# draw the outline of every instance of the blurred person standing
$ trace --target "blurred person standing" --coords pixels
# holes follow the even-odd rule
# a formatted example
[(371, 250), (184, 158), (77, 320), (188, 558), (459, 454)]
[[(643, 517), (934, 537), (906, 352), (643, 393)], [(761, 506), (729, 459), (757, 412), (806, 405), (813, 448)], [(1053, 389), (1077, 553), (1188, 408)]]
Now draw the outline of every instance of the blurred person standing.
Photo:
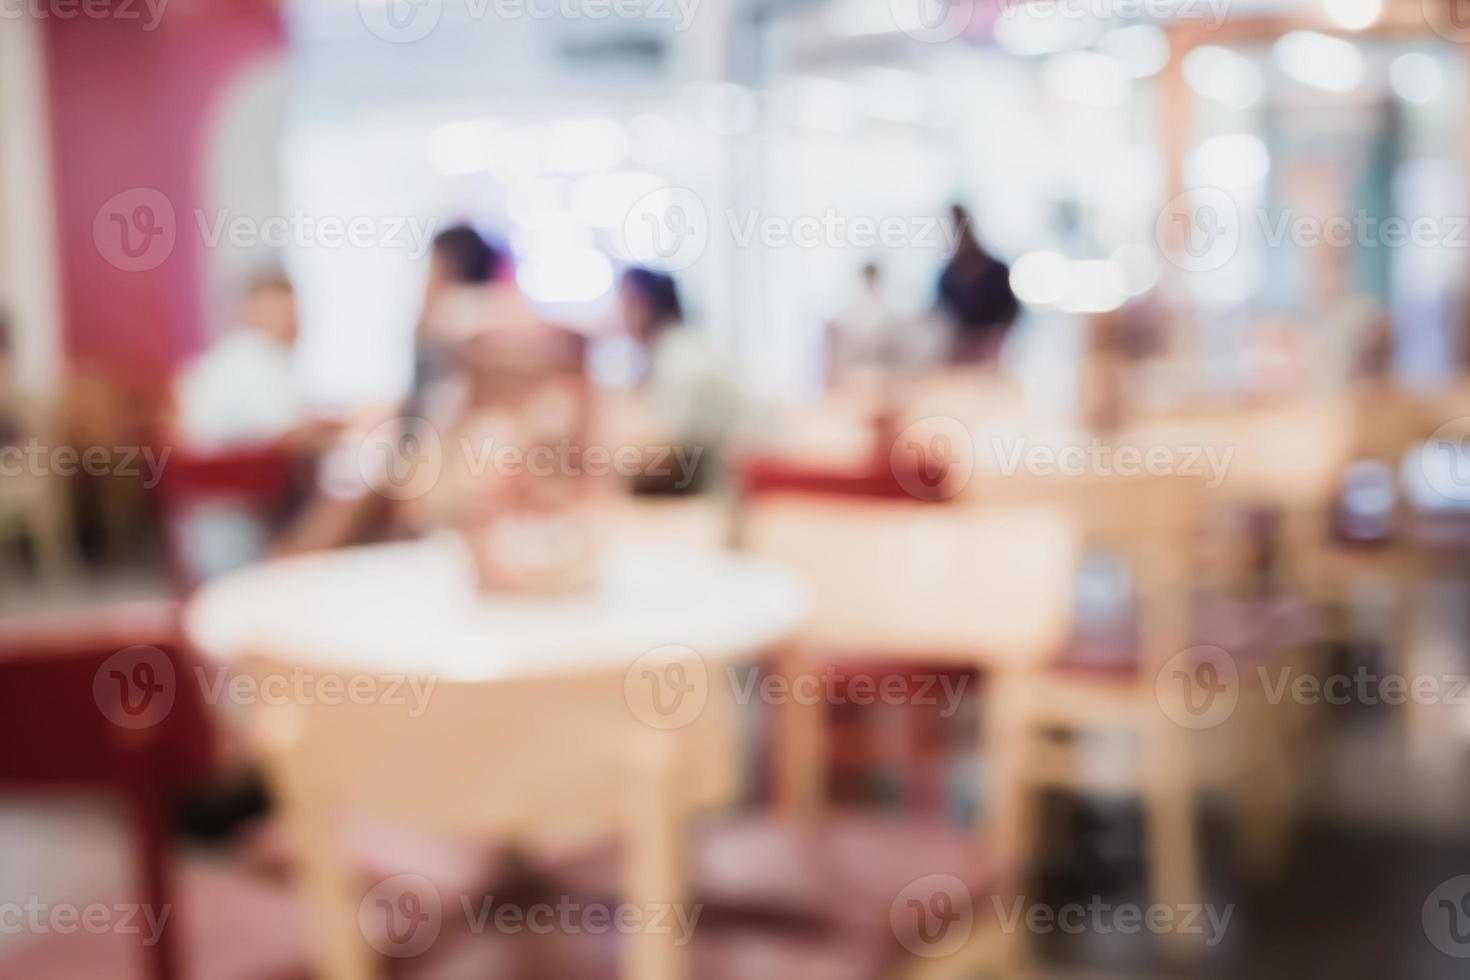
[(1010, 270), (1007, 265), (988, 253), (978, 242), (969, 213), (963, 206), (957, 204), (951, 207), (952, 231), (956, 250), (943, 270), (938, 281), (937, 310), (951, 321), (954, 332), (951, 359), (953, 363), (976, 363), (993, 364), (997, 360), (1001, 344), (1019, 314), (1019, 305), (1009, 283)]

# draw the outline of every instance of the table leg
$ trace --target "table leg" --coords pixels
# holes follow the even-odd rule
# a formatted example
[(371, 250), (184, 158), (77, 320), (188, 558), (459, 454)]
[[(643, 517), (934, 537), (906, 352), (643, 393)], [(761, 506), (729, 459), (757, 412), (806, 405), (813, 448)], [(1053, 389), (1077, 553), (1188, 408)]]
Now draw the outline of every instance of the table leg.
[[(1144, 784), (1143, 789), (1151, 900), (1169, 906), (1178, 914), (1183, 910), (1198, 908), (1202, 901), (1201, 873), (1196, 806), (1196, 782), (1193, 767), (1191, 734), (1162, 719), (1145, 729)], [(1202, 950), (1202, 937), (1175, 930), (1161, 936), (1165, 953), (1177, 961), (1192, 961)]]
[(635, 737), (633, 773), (627, 803), (628, 856), (625, 871), (624, 901), (639, 911), (642, 927), (626, 937), (621, 975), (626, 980), (682, 980), (685, 976), (685, 951), (693, 937), (684, 933), (682, 924), (698, 921), (685, 899), (682, 860), (682, 816), (677, 789), (678, 779), (676, 743), (672, 733), (647, 731)]
[[(820, 698), (814, 703), (800, 703), (803, 699), (789, 696), (784, 703), (777, 706), (773, 758), (779, 807), (789, 815), (808, 817), (820, 812), (825, 801), (827, 784), (827, 742), (828, 706)], [(785, 690), (789, 692), (808, 687), (796, 684), (803, 671), (810, 668), (798, 647), (789, 646), (780, 651), (775, 660), (776, 668), (786, 680)]]

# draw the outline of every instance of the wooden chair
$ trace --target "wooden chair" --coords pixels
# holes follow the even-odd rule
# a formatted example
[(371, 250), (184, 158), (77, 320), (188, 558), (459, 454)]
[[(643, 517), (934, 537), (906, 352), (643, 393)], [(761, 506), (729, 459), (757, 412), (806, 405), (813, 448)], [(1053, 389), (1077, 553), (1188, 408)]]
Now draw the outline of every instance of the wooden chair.
[[(149, 369), (120, 371), (117, 364), (77, 366), (64, 380), (56, 409), (57, 444), (73, 446), (80, 450), (95, 446), (134, 452), (150, 446), (162, 451), (157, 436), (168, 413), (171, 387), (168, 377)], [(133, 472), (110, 472), (102, 476), (69, 481), (82, 491), (84, 511), (90, 511), (99, 525), (107, 558), (113, 561), (134, 561), (146, 545), (147, 531), (153, 527), (153, 512), (141, 465), (135, 459)], [(166, 461), (156, 455), (159, 466)]]
[[(371, 703), (323, 703), (328, 699), (308, 698), (258, 706), (250, 725), (297, 853), (319, 949), (320, 975), (329, 980), (360, 980), (378, 975), (370, 938), (381, 952), (384, 940), (360, 916), (374, 913), (353, 876), (342, 840), (354, 821), (368, 821), (407, 832), (491, 836), (504, 842), (572, 841), (616, 830), (627, 846), (624, 901), (643, 906), (682, 903), (681, 826), (686, 813), (733, 797), (736, 785), (734, 705), (720, 670), (709, 668), (706, 705), (685, 727), (665, 731), (648, 726), (630, 709), (624, 683), (638, 683), (620, 666), (565, 675), (479, 681), (438, 678), (421, 716), (386, 696)], [(643, 931), (629, 937), (622, 954), (623, 976), (636, 980), (675, 980), (683, 974), (679, 953), (668, 936)], [(256, 679), (305, 677), (308, 685), (363, 683), (345, 672), (301, 671), (287, 662), (261, 655), (248, 666)], [(459, 913), (458, 896), (444, 896), (445, 917)]]
[[(1203, 902), (1197, 812), (1198, 792), (1220, 784), (1234, 790), (1254, 853), (1268, 864), (1279, 855), (1288, 776), (1281, 734), (1286, 709), (1265, 703), (1255, 667), (1277, 647), (1266, 644), (1276, 626), (1245, 629), (1263, 610), (1228, 604), (1219, 616), (1206, 618), (1197, 600), (1199, 518), (1205, 488), (1198, 479), (1182, 476), (1099, 477), (1002, 479), (978, 486), (976, 498), (1020, 496), (1037, 504), (1048, 503), (1077, 522), (1088, 554), (1107, 553), (1126, 567), (1129, 586), (1110, 656), (1089, 655), (1083, 630), (1072, 634), (1045, 669), (1032, 672), (1018, 688), (1011, 717), (1020, 743), (1017, 765), (1022, 785), (1019, 827), (1035, 828), (1039, 795), (1048, 790), (1137, 793), (1143, 804), (1150, 889), (1155, 901), (1179, 908)], [(1108, 733), (1129, 737), (1134, 747), (1128, 758), (1103, 766), (1089, 765), (1082, 753), (1092, 736)], [(1166, 952), (1193, 955), (1194, 937), (1172, 932), (1166, 936)], [(1029, 853), (1032, 842), (1021, 840), (1020, 853)], [(1201, 683), (1226, 685), (1201, 692)]]
[(186, 531), (188, 518), (200, 507), (222, 502), (240, 509), (264, 523), (281, 521), (289, 501), (296, 458), (287, 446), (273, 443), (210, 454), (175, 450), (158, 487), (166, 561), (176, 591), (186, 594), (199, 585), (199, 570), (193, 567)]
[[(812, 610), (779, 667), (790, 679), (804, 675), (836, 656), (874, 661), (982, 668), (986, 676), (981, 741), (986, 758), (981, 833), (1001, 871), (1001, 890), (1015, 885), (1013, 857), (1024, 834), (1014, 697), (1028, 672), (1060, 643), (1070, 600), (1071, 573), (1078, 559), (1078, 541), (1071, 524), (1046, 510), (1021, 505), (978, 511), (952, 506), (797, 496), (771, 496), (753, 503), (747, 516), (747, 547), (800, 572), (809, 590)], [(786, 707), (777, 745), (779, 796), (788, 809), (823, 826), (825, 705), (793, 702)], [(1018, 953), (1014, 934), (980, 930), (964, 957), (1005, 965)], [(928, 964), (931, 970), (957, 969), (954, 958)]]
[[(1450, 462), (1440, 452), (1462, 452), (1470, 433), (1470, 422), (1457, 411), (1462, 392), (1433, 396), (1402, 389), (1387, 381), (1363, 381), (1353, 391), (1349, 400), (1352, 424), (1348, 462), (1376, 477), (1388, 508), (1364, 534), (1335, 533), (1317, 553), (1317, 585), (1323, 601), (1336, 613), (1337, 639), (1346, 642), (1362, 638), (1361, 629), (1349, 615), (1364, 604), (1382, 599), (1388, 610), (1387, 622), (1375, 623), (1383, 651), (1382, 672), (1414, 677), (1440, 669), (1421, 660), (1428, 651), (1418, 631), (1422, 598), (1433, 578), (1459, 565), (1470, 546), (1470, 513), (1465, 510), (1460, 488), (1440, 482), (1454, 479), (1447, 470), (1430, 475), (1430, 468)], [(1395, 712), (1400, 746), (1414, 756), (1433, 752), (1451, 721), (1440, 708), (1409, 697)], [(1338, 515), (1348, 510), (1345, 485), (1339, 498)]]
[[(31, 545), (37, 569), (44, 578), (56, 580), (77, 567), (77, 549), (68, 484), (60, 474), (50, 470), (33, 471), (29, 462), (22, 462), (19, 471), (0, 476), (0, 538), (16, 531), (23, 534)], [(55, 441), (56, 427), (49, 423), (47, 412), (36, 406), (28, 406), (21, 411), (22, 438), (37, 438), (41, 444), (53, 450), (61, 444)]]
[[(1308, 585), (1319, 577), (1316, 569), (1329, 517), (1353, 438), (1353, 416), (1348, 402), (1339, 400), (1286, 403), (1230, 410), (1183, 411), (1138, 421), (1119, 436), (1119, 442), (1144, 447), (1163, 446), (1195, 454), (1208, 451), (1224, 463), (1223, 480), (1207, 489), (1205, 520), (1210, 535), (1212, 584), (1245, 591), (1253, 590), (1258, 583), (1246, 581), (1258, 573), (1263, 548), (1281, 565), (1270, 573)], [(1242, 532), (1242, 515), (1271, 514), (1269, 540)]]

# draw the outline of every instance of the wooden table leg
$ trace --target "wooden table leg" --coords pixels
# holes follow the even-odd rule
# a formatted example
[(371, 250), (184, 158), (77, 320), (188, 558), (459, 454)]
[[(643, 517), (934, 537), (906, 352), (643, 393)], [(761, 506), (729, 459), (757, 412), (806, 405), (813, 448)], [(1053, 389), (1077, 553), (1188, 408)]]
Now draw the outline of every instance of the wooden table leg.
[(683, 980), (686, 974), (684, 951), (692, 937), (679, 935), (679, 923), (694, 920), (691, 914), (675, 914), (684, 904), (682, 816), (678, 792), (678, 762), (675, 739), (670, 732), (644, 732), (635, 739), (633, 775), (627, 801), (627, 838), (629, 843), (623, 901), (639, 910), (644, 927), (625, 937), (621, 976), (626, 980)]
[[(810, 817), (820, 812), (825, 805), (827, 782), (827, 743), (828, 707), (821, 698), (814, 701), (793, 696), (776, 706), (776, 720), (772, 755), (775, 771), (777, 804), (788, 815)], [(797, 646), (791, 645), (782, 649), (774, 659), (777, 670), (785, 680), (784, 689), (789, 693), (803, 688), (797, 682), (804, 672), (812, 669)]]
[[(1143, 793), (1151, 900), (1168, 906), (1178, 914), (1184, 909), (1197, 908), (1203, 902), (1193, 749), (1193, 733), (1184, 731), (1163, 717), (1157, 723), (1142, 732), (1145, 740)], [(1202, 935), (1173, 931), (1161, 936), (1165, 952), (1173, 959), (1192, 961), (1201, 951)]]

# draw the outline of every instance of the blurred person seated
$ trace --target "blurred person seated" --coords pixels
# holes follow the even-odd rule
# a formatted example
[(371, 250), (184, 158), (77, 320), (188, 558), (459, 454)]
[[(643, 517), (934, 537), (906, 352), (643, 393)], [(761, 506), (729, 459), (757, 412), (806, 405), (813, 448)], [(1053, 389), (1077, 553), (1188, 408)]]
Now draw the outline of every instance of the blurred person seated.
[(247, 288), (243, 325), (227, 332), (183, 370), (176, 385), (174, 429), (179, 441), (192, 450), (217, 451), (271, 442), (286, 438), (302, 422), (303, 414), (294, 358), (298, 327), (294, 292), (288, 279), (277, 271), (254, 276)]
[(969, 212), (958, 203), (951, 208), (952, 231), (956, 250), (940, 274), (936, 310), (950, 321), (954, 333), (950, 356), (953, 363), (995, 364), (1001, 345), (1019, 315), (1019, 303), (1010, 286), (1008, 266), (987, 252), (978, 242)]
[[(627, 270), (620, 281), (617, 299), (624, 330), (643, 350), (644, 369), (637, 388), (646, 397), (649, 414), (645, 445), (651, 446), (648, 470), (634, 480), (634, 492), (656, 494), (698, 492), (716, 485), (719, 455), (735, 434), (743, 413), (742, 399), (729, 371), (719, 360), (700, 329), (686, 322), (677, 284), (671, 275), (636, 266)], [(665, 466), (671, 456), (688, 462), (689, 466)]]
[[(288, 278), (275, 271), (258, 274), (247, 285), (242, 325), (226, 333), (182, 370), (174, 385), (173, 436), (182, 450), (198, 460), (227, 459), (234, 454), (256, 455), (276, 447), (283, 456), (321, 445), (324, 430), (305, 420), (295, 367), (295, 345), (298, 329), (294, 292)], [(257, 507), (226, 496), (192, 504), (184, 513), (168, 515), (183, 579), (198, 583), (261, 558), (271, 544), (280, 515), (262, 515)]]
[[(435, 305), (430, 327), (453, 356), (451, 371), (434, 401), (435, 411), (423, 421), (442, 444), (443, 472), (423, 494), (411, 497), (421, 527), (450, 527), (462, 535), (473, 558), (481, 591), (560, 593), (589, 585), (595, 561), (588, 507), (591, 485), (581, 458), (590, 424), (591, 402), (584, 368), (585, 348), (582, 336), (546, 322), (511, 282), (455, 290)], [(405, 458), (412, 449), (414, 431), (401, 433)]]
[(442, 421), (453, 413), (461, 352), (454, 338), (443, 333), (444, 326), (455, 321), (446, 311), (472, 289), (489, 285), (501, 275), (507, 265), (505, 255), (469, 224), (456, 224), (438, 233), (432, 240), (420, 311), (414, 327), (411, 387), (403, 402), (383, 411), (365, 414), (346, 430), (346, 437), (324, 461), (317, 490), (291, 533), (278, 547), (279, 553), (299, 553), (417, 535), (422, 529), (422, 514), (394, 488), (364, 486), (359, 470), (359, 440), (386, 420), (403, 419), (407, 427), (397, 433), (398, 444), (386, 448), (415, 457), (413, 445), (431, 437), (421, 430), (433, 418)]
[(446, 323), (447, 317), (436, 317), (436, 309), (448, 299), (468, 287), (488, 285), (500, 275), (506, 264), (504, 255), (469, 224), (458, 224), (439, 232), (432, 241), (420, 315), (415, 332), (414, 367), (412, 389), (403, 414), (413, 417), (425, 410), (424, 402), (436, 383), (442, 381), (452, 372), (454, 353), (451, 342), (437, 333), (436, 324)]

